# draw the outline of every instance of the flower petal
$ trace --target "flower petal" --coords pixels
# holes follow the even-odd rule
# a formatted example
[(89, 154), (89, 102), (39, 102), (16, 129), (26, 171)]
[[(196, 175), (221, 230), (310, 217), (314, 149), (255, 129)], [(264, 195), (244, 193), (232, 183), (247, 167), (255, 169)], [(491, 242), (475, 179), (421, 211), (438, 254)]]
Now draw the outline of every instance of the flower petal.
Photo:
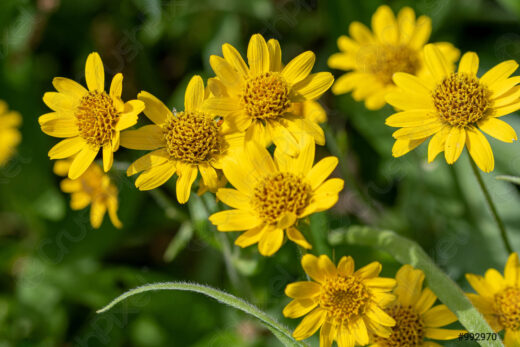
[(464, 148), (466, 140), (466, 130), (461, 127), (452, 127), (446, 138), (445, 147), (445, 159), (448, 164), (452, 164), (458, 159)]
[(317, 99), (330, 88), (334, 81), (334, 78), (331, 73), (327, 72), (318, 72), (310, 75), (300, 82), (294, 85), (293, 88), (297, 94), (294, 101), (298, 102), (302, 102), (306, 100), (313, 100)]
[(136, 130), (130, 130), (124, 131), (121, 135), (120, 143), (123, 147), (131, 149), (142, 150), (154, 150), (164, 146), (165, 145), (163, 137), (162, 129), (156, 125), (146, 125)]
[(53, 147), (51, 149), (48, 154), (51, 160), (58, 159), (62, 159), (70, 157), (74, 155), (84, 148), (83, 147), (87, 146), (86, 142), (82, 138), (78, 136), (76, 137), (69, 138), (61, 141)]
[(426, 16), (421, 16), (416, 20), (415, 30), (412, 37), (409, 42), (409, 47), (419, 50), (423, 47), (425, 43), (427, 43), (430, 37), (432, 29), (431, 19)]
[(259, 242), (267, 228), (264, 225), (260, 225), (256, 227), (242, 233), (235, 241), (235, 245), (236, 245), (243, 248), (250, 246)]
[(222, 50), (224, 58), (227, 61), (239, 72), (244, 79), (249, 75), (249, 69), (247, 65), (240, 54), (232, 45), (226, 43), (222, 46)]
[(98, 53), (94, 52), (89, 55), (86, 62), (85, 70), (85, 74), (87, 85), (90, 91), (104, 92), (104, 77), (104, 69), (102, 61)]
[(198, 173), (197, 166), (190, 164), (186, 164), (179, 162), (177, 166), (177, 170), (178, 178), (176, 184), (176, 190), (177, 200), (182, 204), (186, 203), (189, 199), (192, 185), (196, 178)]
[(227, 205), (234, 208), (241, 209), (248, 208), (250, 205), (250, 199), (247, 195), (240, 191), (234, 189), (226, 188), (219, 188), (216, 194), (218, 199)]
[(490, 145), (488, 141), (484, 135), (480, 131), (474, 127), (466, 129), (467, 138), (466, 139), (468, 151), (475, 162), (480, 169), (485, 172), (489, 172), (493, 171), (494, 167), (494, 158), (492, 150)]
[(122, 89), (123, 77), (122, 73), (118, 73), (113, 77), (110, 88), (110, 96), (115, 99), (120, 99), (122, 94)]
[(375, 261), (357, 270), (354, 274), (354, 275), (359, 277), (363, 279), (374, 278), (372, 277), (377, 277), (381, 271), (382, 267), (380, 263), (376, 261)]
[(55, 119), (47, 121), (41, 126), (41, 130), (47, 135), (59, 138), (63, 138), (74, 137), (79, 135), (79, 131), (75, 117), (60, 117)]
[(513, 60), (509, 60), (501, 63), (497, 65), (488, 71), (480, 78), (479, 82), (485, 85), (490, 86), (495, 83), (502, 80), (507, 79), (518, 67), (518, 63)]
[(450, 131), (451, 127), (446, 125), (433, 135), (429, 142), (428, 147), (428, 162), (431, 163), (436, 158), (438, 154), (444, 151), (445, 147), (446, 138)]
[(112, 144), (109, 142), (103, 145), (103, 149), (102, 153), (103, 159), (103, 168), (105, 172), (108, 172), (112, 166), (113, 162), (113, 157)]
[(127, 171), (127, 175), (130, 176), (143, 171), (148, 170), (152, 168), (163, 164), (171, 158), (168, 152), (165, 148), (162, 148), (149, 153), (141, 157), (135, 161), (128, 167)]
[(393, 45), (398, 43), (399, 33), (398, 28), (394, 14), (388, 5), (383, 5), (378, 7), (376, 11), (372, 17), (372, 28), (379, 42), (383, 44), (388, 44)]
[(218, 231), (238, 231), (251, 229), (258, 226), (263, 222), (253, 212), (246, 210), (235, 209), (229, 210), (222, 211), (215, 213), (208, 218), (215, 226), (216, 224)]
[(150, 190), (154, 189), (162, 185), (170, 179), (174, 175), (176, 171), (176, 167), (175, 162), (165, 162), (164, 164), (152, 167), (144, 172), (139, 176), (135, 182), (136, 187), (141, 191)]
[(280, 46), (279, 41), (275, 39), (270, 39), (267, 43), (270, 59), (270, 71), (275, 71), (277, 72), (282, 70), (282, 54)]
[(311, 249), (312, 245), (307, 241), (302, 233), (297, 229), (293, 227), (286, 229), (287, 238), (303, 248), (307, 249)]
[(191, 79), (186, 89), (185, 94), (185, 99), (184, 103), (185, 107), (185, 111), (195, 111), (199, 109), (202, 104), (204, 100), (204, 85), (203, 81), (201, 77), (195, 74)]
[(144, 113), (151, 121), (157, 125), (163, 125), (166, 121), (167, 117), (173, 116), (172, 112), (157, 98), (151, 94), (145, 91), (143, 91), (138, 94), (138, 99), (145, 103)]
[(327, 315), (327, 311), (319, 308), (317, 308), (305, 317), (302, 321), (296, 328), (293, 333), (293, 337), (297, 340), (302, 340), (307, 338), (311, 336), (323, 325), (326, 320)]
[(457, 321), (457, 317), (447, 306), (443, 305), (438, 305), (425, 312), (422, 316), (422, 318), (426, 327), (436, 328), (445, 326), (454, 322)]
[(479, 65), (479, 59), (477, 54), (473, 52), (466, 52), (462, 57), (459, 63), (459, 65), (458, 72), (466, 74), (470, 76), (475, 77), (478, 71)]
[(310, 299), (298, 299), (296, 300), (292, 300), (283, 310), (283, 315), (288, 318), (298, 318), (305, 315), (314, 309), (318, 305), (317, 301)]
[(301, 81), (307, 77), (310, 73), (314, 65), (315, 61), (315, 57), (314, 53), (310, 51), (305, 51), (307, 52), (302, 53), (288, 63), (282, 71), (281, 73), (284, 78), (288, 83), (292, 85), (297, 83)]
[(79, 178), (88, 168), (92, 163), (96, 157), (99, 151), (99, 147), (96, 148), (88, 145), (87, 146), (83, 146), (82, 150), (77, 154), (72, 162), (69, 170), (68, 177), (73, 180)]
[(414, 127), (423, 125), (425, 122), (429, 122), (438, 117), (430, 110), (423, 110), (415, 109), (417, 110), (405, 111), (396, 113), (392, 115), (386, 119), (385, 124), (392, 127)]
[(503, 121), (497, 118), (491, 117), (487, 117), (479, 121), (477, 125), (481, 130), (491, 136), (501, 141), (511, 143), (518, 139), (515, 131), (510, 125)]
[(58, 92), (77, 99), (81, 99), (84, 95), (88, 93), (87, 89), (86, 89), (80, 84), (73, 80), (66, 78), (61, 77), (57, 77), (53, 79), (52, 83)]
[(282, 229), (278, 228), (272, 228), (274, 229), (266, 230), (262, 235), (258, 245), (259, 252), (264, 256), (271, 256), (279, 250), (283, 242), (284, 237), (284, 233)]
[(338, 164), (338, 158), (334, 157), (326, 157), (321, 160), (309, 170), (306, 176), (307, 181), (311, 184), (311, 188), (314, 190), (322, 184), (330, 175), (337, 166)]
[(392, 134), (393, 138), (400, 139), (417, 140), (426, 138), (436, 133), (442, 129), (445, 125), (438, 119), (433, 118), (428, 121), (423, 122), (423, 125), (403, 128), (399, 129)]
[(250, 69), (252, 75), (256, 76), (269, 71), (270, 62), (269, 59), (269, 51), (267, 45), (263, 36), (259, 34), (255, 34), (250, 39), (247, 51), (247, 56)]
[(445, 77), (447, 77), (451, 69), (447, 63), (445, 58), (440, 50), (433, 44), (429, 44), (424, 47), (424, 57), (426, 65), (430, 71), (437, 82), (439, 83), (443, 81)]

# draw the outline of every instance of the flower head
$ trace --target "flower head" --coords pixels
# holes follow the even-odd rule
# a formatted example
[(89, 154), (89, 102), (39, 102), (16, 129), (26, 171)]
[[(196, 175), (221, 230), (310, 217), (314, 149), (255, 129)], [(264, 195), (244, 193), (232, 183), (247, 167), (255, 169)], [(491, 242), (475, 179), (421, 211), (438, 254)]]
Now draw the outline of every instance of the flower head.
[(497, 332), (505, 330), (505, 334), (504, 343), (506, 347), (520, 346), (520, 265), (517, 253), (512, 253), (509, 257), (504, 269), (504, 277), (495, 269), (488, 269), (484, 277), (472, 274), (466, 274), (466, 278), (477, 294), (467, 294), (473, 303), (484, 316), (492, 328)]
[(148, 92), (141, 92), (137, 97), (146, 105), (144, 113), (154, 124), (144, 126), (136, 130), (125, 131), (121, 136), (121, 145), (127, 148), (141, 150), (153, 150), (130, 165), (127, 171), (128, 175), (140, 174), (135, 183), (136, 187), (142, 190), (149, 190), (159, 187), (170, 179), (176, 172), (179, 176), (176, 183), (176, 191), (178, 202), (183, 203), (188, 201), (193, 183), (200, 172), (206, 188), (215, 191), (219, 185), (219, 180), (216, 170), (222, 168), (222, 160), (231, 154), (236, 148), (242, 148), (243, 140), (243, 135), (230, 133), (225, 120), (222, 124), (217, 114), (211, 113), (203, 108), (208, 96), (205, 90), (201, 76), (194, 76), (190, 81), (186, 89), (184, 111), (172, 113), (162, 102)]
[(380, 263), (373, 262), (354, 272), (354, 260), (350, 257), (342, 257), (336, 267), (326, 255), (317, 256), (306, 254), (302, 259), (302, 265), (306, 273), (312, 280), (290, 283), (285, 290), (286, 295), (294, 299), (283, 310), (284, 316), (291, 318), (305, 317), (294, 331), (293, 335), (295, 339), (302, 340), (312, 336), (320, 327), (320, 347), (329, 347), (335, 339), (340, 347), (354, 347), (355, 344), (364, 345), (368, 344), (370, 336), (377, 336), (388, 337), (391, 333), (391, 327), (395, 325), (395, 320), (383, 309), (396, 298), (389, 293), (395, 285), (395, 279), (378, 277), (382, 267)]
[(210, 216), (210, 221), (217, 226), (218, 231), (246, 231), (234, 241), (237, 246), (245, 247), (258, 243), (259, 250), (262, 255), (269, 256), (278, 251), (284, 241), (284, 231), (290, 240), (305, 248), (312, 248), (296, 227), (297, 221), (311, 214), (328, 209), (338, 201), (338, 194), (343, 188), (343, 180), (336, 178), (326, 180), (337, 165), (338, 161), (336, 157), (326, 157), (313, 166), (315, 146), (311, 138), (307, 136), (301, 142), (303, 147), (297, 157), (291, 157), (281, 151), (275, 151), (274, 162), (268, 151), (262, 146), (253, 142), (248, 144), (243, 152), (238, 154), (231, 160), (224, 162), (224, 175), (236, 189), (221, 188), (217, 192), (217, 198), (234, 209), (218, 212)]
[(387, 101), (397, 109), (402, 110), (386, 119), (386, 125), (402, 128), (392, 133), (396, 141), (393, 148), (393, 155), (397, 157), (406, 154), (431, 137), (428, 147), (428, 161), (432, 162), (439, 153), (443, 152), (447, 163), (452, 164), (457, 160), (466, 145), (471, 156), (482, 171), (489, 172), (494, 169), (494, 159), (490, 144), (482, 132), (505, 142), (512, 142), (518, 138), (514, 129), (499, 118), (520, 109), (520, 86), (516, 86), (520, 81), (520, 77), (509, 77), (517, 69), (518, 64), (511, 60), (499, 64), (478, 78), (477, 73), (479, 63), (478, 56), (472, 52), (465, 53), (456, 72), (450, 67), (441, 51), (435, 45), (427, 45), (424, 50), (426, 64), (431, 73), (431, 77), (427, 78), (416, 77), (405, 73), (394, 74), (394, 80), (400, 90), (387, 95)]
[[(90, 213), (90, 222), (93, 228), (98, 229), (101, 225), (105, 214), (108, 210), (109, 217), (113, 225), (117, 228), (122, 228), (122, 224), (117, 215), (118, 205), (118, 189), (111, 181), (110, 177), (104, 173), (100, 166), (93, 162), (79, 178), (75, 179), (66, 178), (62, 180), (60, 186), (62, 191), (71, 194), (71, 200), (70, 205), (73, 210), (80, 210), (85, 208), (91, 204)], [(73, 159), (71, 160), (57, 160), (54, 166), (54, 171), (57, 175), (66, 176), (70, 169)]]
[(294, 104), (319, 98), (333, 83), (333, 76), (328, 72), (310, 74), (315, 61), (315, 54), (309, 51), (302, 53), (283, 68), (281, 57), (281, 51), (278, 41), (273, 39), (266, 43), (264, 38), (259, 34), (255, 34), (250, 39), (247, 53), (248, 65), (242, 58), (239, 52), (229, 44), (223, 44), (223, 58), (215, 55), (210, 57), (210, 63), (218, 78), (210, 80), (209, 86), (215, 97), (208, 100), (206, 107), (216, 114), (221, 114), (229, 120), (238, 131), (245, 132), (245, 142), (255, 141), (267, 146), (271, 142), (293, 156), (300, 149), (298, 143), (303, 134), (309, 134), (315, 138), (316, 143), (323, 145), (325, 141), (323, 130), (314, 122), (301, 114), (295, 114), (292, 110)]
[[(339, 78), (332, 87), (333, 94), (342, 94), (353, 91), (352, 97), (357, 101), (365, 100), (366, 109), (377, 110), (385, 105), (385, 96), (396, 88), (392, 78), (393, 74), (397, 72), (404, 72), (420, 76), (428, 75), (422, 52), (423, 46), (428, 42), (431, 32), (431, 18), (422, 15), (416, 20), (414, 10), (408, 7), (401, 9), (396, 18), (389, 6), (383, 5), (378, 8), (372, 18), (372, 33), (366, 26), (359, 22), (354, 22), (349, 26), (350, 38), (342, 35), (338, 40), (338, 46), (341, 52), (333, 54), (327, 62), (330, 67), (351, 72), (349, 72)], [(459, 56), (459, 51), (449, 43), (443, 42), (434, 44), (446, 55), (448, 63), (454, 63)]]
[(21, 115), (17, 111), (8, 111), (8, 105), (4, 101), (0, 100), (0, 167), (6, 164), (13, 154), (16, 146), (21, 142), (21, 135), (18, 129), (22, 121)]
[(85, 74), (88, 90), (76, 82), (70, 79), (58, 77), (53, 79), (53, 84), (58, 92), (48, 92), (44, 94), (43, 102), (55, 112), (42, 115), (39, 119), (42, 131), (48, 135), (60, 138), (66, 138), (49, 150), (49, 158), (54, 159), (62, 159), (74, 156), (68, 174), (71, 179), (79, 178), (90, 166), (101, 148), (103, 155), (103, 166), (105, 173), (111, 168), (113, 161), (113, 154), (119, 147), (120, 131), (132, 126), (137, 122), (138, 114), (144, 109), (144, 104), (138, 100), (132, 100), (124, 103), (121, 99), (123, 75), (119, 73), (113, 77), (109, 93), (105, 92), (105, 81), (104, 68), (100, 56), (96, 53), (91, 53), (86, 60)]
[(439, 328), (457, 321), (457, 317), (444, 305), (439, 305), (432, 307), (437, 298), (429, 288), (423, 288), (424, 274), (421, 270), (414, 269), (409, 265), (403, 265), (396, 275), (397, 284), (393, 292), (396, 296), (396, 300), (385, 309), (385, 312), (393, 318), (397, 323), (392, 328), (392, 333), (387, 337), (374, 336), (373, 347), (441, 347), (436, 343), (424, 339), (427, 338), (437, 340), (448, 340), (456, 338), (462, 333), (467, 332), (463, 330), (453, 330)]

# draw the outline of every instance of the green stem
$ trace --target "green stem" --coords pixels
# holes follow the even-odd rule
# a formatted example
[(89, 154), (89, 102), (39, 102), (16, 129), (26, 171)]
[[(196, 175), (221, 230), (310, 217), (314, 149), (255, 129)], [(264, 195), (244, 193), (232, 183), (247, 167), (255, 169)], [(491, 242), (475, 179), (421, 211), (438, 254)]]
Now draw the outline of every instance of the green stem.
[(157, 203), (164, 211), (166, 216), (171, 219), (181, 221), (189, 220), (189, 216), (177, 206), (175, 204), (165, 192), (159, 188), (157, 188), (149, 191), (150, 195), (154, 198)]
[(493, 201), (477, 167), (473, 160), (469, 158), (473, 172), (484, 195), (488, 206), (492, 214), (497, 225), (506, 250), (510, 254), (514, 252), (509, 241), (504, 223), (498, 214), (496, 207)]

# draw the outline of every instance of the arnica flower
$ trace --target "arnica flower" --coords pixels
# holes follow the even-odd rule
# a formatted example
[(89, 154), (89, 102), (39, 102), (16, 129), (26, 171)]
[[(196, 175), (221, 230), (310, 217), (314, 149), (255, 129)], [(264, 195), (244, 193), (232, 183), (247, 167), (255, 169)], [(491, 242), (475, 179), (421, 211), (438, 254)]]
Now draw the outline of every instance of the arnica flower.
[(222, 121), (218, 115), (202, 110), (209, 94), (205, 90), (203, 81), (200, 76), (194, 76), (190, 81), (185, 91), (184, 111), (172, 113), (162, 102), (148, 92), (141, 92), (137, 97), (146, 104), (144, 114), (155, 124), (143, 126), (137, 130), (126, 130), (121, 136), (121, 145), (127, 148), (139, 150), (153, 150), (130, 165), (127, 171), (128, 176), (140, 173), (135, 183), (136, 187), (140, 190), (150, 190), (161, 186), (177, 172), (176, 191), (177, 198), (180, 203), (186, 203), (189, 198), (192, 186), (199, 172), (206, 187), (210, 190), (216, 190), (219, 184), (219, 180), (216, 170), (222, 168), (222, 161), (234, 151), (243, 148), (243, 135), (226, 131), (226, 121)]
[[(118, 207), (118, 189), (111, 181), (110, 177), (104, 173), (101, 167), (97, 164), (94, 161), (79, 178), (75, 179), (66, 178), (62, 180), (60, 186), (62, 191), (71, 194), (71, 200), (70, 205), (72, 210), (80, 210), (86, 208), (90, 203), (90, 222), (93, 228), (98, 229), (101, 225), (107, 211), (112, 224), (117, 228), (122, 228), (122, 224), (117, 215)], [(69, 171), (72, 160), (57, 160), (54, 166), (54, 173), (61, 176), (66, 176)]]
[(333, 84), (333, 76), (328, 72), (311, 73), (315, 60), (315, 55), (310, 51), (302, 53), (282, 68), (281, 50), (277, 40), (270, 40), (267, 44), (261, 34), (255, 34), (250, 39), (247, 54), (248, 66), (234, 47), (229, 44), (222, 45), (223, 57), (212, 55), (209, 62), (218, 78), (210, 80), (209, 86), (215, 97), (208, 100), (208, 109), (227, 118), (238, 131), (245, 132), (245, 142), (255, 141), (266, 146), (273, 142), (278, 147), (291, 155), (297, 154), (300, 139), (305, 133), (313, 136), (317, 144), (323, 145), (325, 141), (323, 130), (314, 122), (306, 117), (291, 112), (293, 104), (318, 99)]
[(487, 173), (494, 169), (494, 159), (490, 144), (481, 131), (504, 142), (512, 142), (517, 139), (514, 128), (498, 118), (520, 109), (520, 87), (516, 86), (520, 81), (520, 76), (509, 78), (519, 65), (513, 60), (503, 62), (494, 67), (479, 78), (476, 76), (479, 64), (478, 56), (472, 52), (466, 53), (461, 59), (457, 72), (453, 71), (440, 50), (435, 45), (427, 45), (424, 50), (426, 64), (431, 73), (430, 78), (420, 78), (404, 73), (395, 73), (394, 80), (401, 90), (387, 95), (387, 101), (397, 109), (402, 110), (386, 119), (386, 125), (402, 128), (392, 134), (396, 140), (392, 152), (395, 157), (403, 155), (415, 148), (431, 136), (428, 147), (428, 161), (432, 162), (438, 154), (444, 151), (446, 162), (451, 165), (457, 160), (466, 145), (471, 156), (479, 168)]
[(396, 296), (396, 300), (388, 307), (384, 310), (397, 322), (395, 326), (391, 328), (393, 332), (387, 337), (374, 336), (372, 347), (440, 347), (440, 345), (432, 341), (426, 340), (425, 338), (437, 340), (451, 340), (467, 332), (464, 330), (458, 330), (442, 329), (441, 327), (457, 321), (457, 317), (444, 305), (433, 306), (437, 298), (429, 288), (423, 288), (424, 274), (421, 270), (414, 269), (409, 265), (403, 265), (396, 275), (397, 284), (393, 292)]
[(382, 267), (380, 263), (374, 261), (354, 272), (354, 260), (350, 257), (343, 256), (336, 267), (326, 255), (321, 255), (318, 259), (315, 255), (306, 254), (301, 261), (303, 268), (312, 281), (295, 282), (288, 285), (285, 290), (286, 295), (294, 299), (283, 310), (284, 317), (293, 318), (305, 317), (293, 332), (294, 339), (302, 340), (312, 336), (320, 327), (320, 347), (328, 347), (332, 345), (333, 341), (337, 341), (338, 347), (353, 347), (357, 344), (363, 346), (369, 343), (370, 336), (379, 336), (388, 337), (391, 333), (391, 327), (395, 325), (395, 320), (383, 309), (396, 298), (390, 292), (397, 282), (391, 278), (378, 277)]
[[(352, 97), (357, 101), (365, 100), (366, 109), (375, 110), (382, 108), (385, 104), (385, 95), (396, 88), (392, 78), (393, 74), (397, 72), (404, 72), (420, 76), (428, 75), (422, 52), (423, 47), (429, 40), (432, 28), (430, 18), (422, 15), (416, 20), (414, 10), (408, 7), (401, 9), (396, 18), (390, 7), (383, 5), (378, 8), (372, 18), (372, 33), (366, 26), (359, 22), (352, 22), (349, 28), (350, 38), (346, 36), (340, 36), (337, 43), (341, 52), (332, 55), (328, 61), (328, 65), (333, 68), (349, 72), (338, 78), (332, 88), (332, 92), (337, 95), (353, 91)], [(454, 63), (459, 57), (460, 52), (449, 43), (443, 42), (434, 44), (445, 54), (448, 63)]]
[(496, 332), (505, 331), (504, 343), (506, 347), (516, 347), (520, 346), (520, 267), (518, 253), (512, 253), (509, 257), (504, 270), (504, 277), (495, 269), (488, 269), (484, 277), (472, 274), (465, 274), (469, 283), (478, 294), (468, 294), (468, 296), (473, 303), (484, 316), (490, 325)]
[(17, 112), (8, 110), (8, 105), (4, 101), (0, 100), (0, 167), (6, 164), (7, 162), (12, 156), (15, 151), (16, 146), (21, 142), (21, 134), (18, 129), (22, 121), (21, 115)]
[(241, 247), (246, 247), (258, 243), (259, 252), (265, 256), (273, 255), (282, 245), (284, 238), (284, 230), (288, 239), (305, 248), (312, 248), (296, 226), (297, 222), (311, 214), (331, 208), (338, 201), (338, 193), (343, 189), (344, 181), (338, 178), (327, 179), (339, 162), (336, 157), (326, 157), (313, 166), (315, 151), (315, 144), (310, 136), (306, 136), (300, 142), (303, 146), (298, 156), (293, 158), (281, 151), (275, 151), (274, 161), (266, 148), (254, 142), (248, 143), (244, 151), (224, 163), (224, 173), (227, 179), (236, 189), (221, 188), (217, 192), (217, 198), (234, 209), (218, 212), (210, 216), (210, 221), (217, 226), (218, 231), (246, 231), (237, 238), (235, 244)]
[(135, 125), (139, 114), (144, 108), (142, 101), (132, 100), (125, 103), (121, 99), (123, 76), (120, 72), (113, 77), (108, 95), (104, 90), (105, 86), (104, 66), (98, 53), (91, 53), (87, 59), (85, 70), (86, 83), (88, 90), (73, 80), (59, 77), (53, 79), (53, 84), (58, 92), (48, 92), (44, 94), (43, 100), (48, 107), (55, 111), (41, 116), (39, 120), (42, 131), (48, 135), (59, 138), (66, 138), (49, 150), (49, 158), (54, 159), (62, 159), (74, 156), (68, 175), (72, 180), (80, 177), (90, 166), (101, 148), (103, 155), (103, 166), (105, 173), (111, 168), (113, 161), (113, 153), (119, 148), (120, 140), (120, 131)]

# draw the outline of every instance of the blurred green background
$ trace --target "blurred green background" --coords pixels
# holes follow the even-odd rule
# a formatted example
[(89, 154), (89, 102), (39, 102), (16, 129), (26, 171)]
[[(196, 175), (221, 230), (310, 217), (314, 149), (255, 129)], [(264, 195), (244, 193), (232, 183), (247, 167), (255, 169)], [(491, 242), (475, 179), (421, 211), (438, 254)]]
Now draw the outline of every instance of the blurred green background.
[[(41, 132), (36, 118), (48, 111), (42, 101), (43, 92), (52, 90), (52, 77), (65, 76), (84, 83), (84, 63), (89, 52), (99, 51), (109, 77), (121, 71), (124, 75), (123, 99), (134, 98), (140, 90), (147, 90), (162, 99), (170, 107), (182, 108), (183, 91), (192, 74), (212, 77), (207, 58), (212, 54), (221, 54), (220, 46), (227, 41), (244, 53), (250, 36), (258, 32), (280, 40), (285, 63), (306, 49), (317, 53), (316, 71), (325, 71), (328, 56), (337, 51), (336, 38), (346, 32), (353, 19), (368, 24), (373, 11), (384, 1), (330, 0), (317, 1), (235, 0), (108, 0), (1, 0), (0, 5), (0, 96), (23, 115), (23, 141), (16, 155), (7, 166), (0, 168), (0, 346), (275, 346), (279, 344), (257, 321), (207, 298), (195, 294), (175, 292), (146, 293), (100, 316), (94, 312), (125, 290), (148, 282), (182, 280), (206, 283), (247, 299), (294, 329), (298, 321), (283, 318), (280, 311), (289, 301), (282, 292), (287, 283), (304, 278), (295, 244), (287, 243), (273, 258), (262, 258), (254, 246), (244, 250), (232, 246), (236, 234), (217, 234), (206, 218), (215, 204), (212, 194), (191, 198), (187, 206), (165, 205), (165, 195), (174, 201), (173, 182), (152, 193), (140, 193), (133, 187), (133, 178), (125, 178), (124, 168), (141, 153), (120, 150), (111, 174), (120, 191), (120, 217), (125, 227), (120, 231), (111, 226), (107, 217), (101, 229), (93, 231), (88, 223), (88, 209), (77, 212), (69, 210), (69, 196), (59, 191), (59, 177), (54, 176), (47, 152), (57, 141)], [(327, 246), (327, 231), (340, 226), (368, 224), (394, 230), (419, 242), (444, 270), (466, 290), (470, 290), (462, 276), (467, 272), (482, 273), (491, 266), (501, 271), (507, 256), (464, 153), (452, 169), (439, 157), (431, 166), (426, 163), (426, 145), (400, 159), (391, 158), (392, 130), (384, 125), (384, 119), (393, 112), (390, 107), (371, 113), (348, 95), (335, 97), (329, 92), (321, 100), (329, 115), (327, 147), (318, 148), (318, 155), (339, 154), (342, 168), (333, 175), (348, 175), (347, 185), (335, 209), (311, 217), (311, 231), (316, 253), (326, 253), (337, 259), (346, 254), (353, 255), (359, 267), (377, 259), (384, 264), (383, 276), (393, 276), (400, 265), (377, 249), (348, 246), (332, 249)], [(516, 0), (399, 0), (387, 2), (395, 11), (406, 5), (433, 18), (432, 41), (450, 41), (463, 51), (476, 51), (481, 59), (481, 72), (503, 60), (520, 58), (520, 3)], [(520, 145), (491, 141), (497, 164), (494, 172), (484, 177), (507, 225), (516, 250), (520, 248), (520, 200), (517, 187), (494, 179), (499, 174), (520, 175)], [(196, 230), (182, 228), (182, 213), (189, 213)], [(520, 131), (518, 114), (503, 118)], [(461, 341), (445, 344), (461, 346)]]

